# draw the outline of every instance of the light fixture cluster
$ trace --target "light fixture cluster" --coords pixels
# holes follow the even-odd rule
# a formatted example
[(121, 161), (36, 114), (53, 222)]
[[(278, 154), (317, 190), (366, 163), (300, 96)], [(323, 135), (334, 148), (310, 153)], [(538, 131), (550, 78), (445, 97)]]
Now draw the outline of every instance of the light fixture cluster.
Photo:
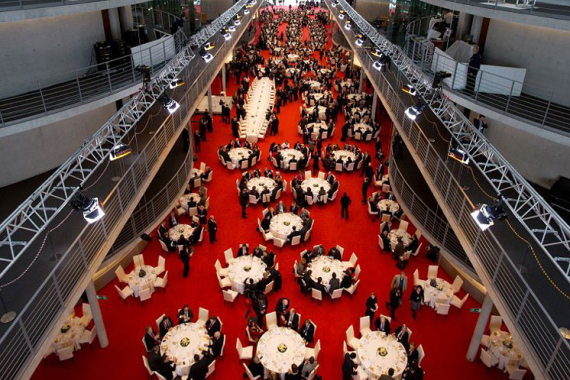
[(501, 194), (499, 194), (498, 198), (494, 201), (492, 205), (483, 204), (479, 205), (475, 209), (471, 214), (472, 217), (481, 230), (484, 231), (493, 226), (495, 221), (499, 221), (503, 220), (507, 218), (507, 213), (504, 207), (504, 200)]
[(81, 188), (79, 188), (74, 195), (70, 202), (71, 207), (75, 210), (83, 213), (84, 218), (89, 224), (94, 223), (102, 218), (105, 214), (103, 210), (102, 204), (100, 203), (98, 198), (90, 198), (85, 195), (81, 190)]
[(132, 153), (132, 151), (130, 147), (123, 143), (119, 143), (121, 144), (118, 144), (112, 148), (109, 157), (110, 161), (114, 161), (126, 156)]
[(160, 99), (159, 99), (163, 107), (171, 114), (173, 114), (180, 106), (180, 104), (166, 95), (165, 93)]
[(420, 101), (417, 104), (406, 109), (405, 113), (408, 118), (412, 120), (416, 120), (417, 116), (419, 116), (423, 111), (426, 106), (425, 104)]
[(451, 158), (465, 165), (469, 165), (469, 158), (466, 152), (458, 148), (453, 148), (449, 150), (448, 156)]
[(355, 44), (356, 46), (361, 47), (362, 47), (366, 38), (364, 35), (359, 33), (360, 34), (356, 34), (355, 39), (356, 37)]

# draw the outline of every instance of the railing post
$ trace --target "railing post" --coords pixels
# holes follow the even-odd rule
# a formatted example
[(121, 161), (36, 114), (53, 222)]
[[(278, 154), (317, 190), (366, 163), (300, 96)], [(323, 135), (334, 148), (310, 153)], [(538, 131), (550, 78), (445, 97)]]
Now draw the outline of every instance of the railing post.
[(547, 118), (552, 102), (554, 94), (554, 92), (551, 92), (551, 96), (548, 103), (541, 126), (544, 126), (546, 122)]
[(80, 99), (80, 102), (83, 102), (81, 89), (78, 75), (78, 71), (76, 71), (76, 79), (78, 91)]
[(514, 88), (515, 81), (513, 79), (510, 92), (505, 109), (505, 113), (509, 112), (508, 111), (508, 110), (512, 96), (512, 95)]
[(105, 65), (107, 73), (108, 80), (109, 86), (109, 93), (112, 93), (112, 85), (111, 80), (110, 71), (108, 63), (105, 64)]
[(42, 99), (42, 104), (44, 109), (44, 113), (48, 114), (47, 113), (47, 109), (45, 101), (42, 90), (40, 80), (38, 80), (37, 82), (38, 84), (38, 88), (40, 93), (41, 101)]

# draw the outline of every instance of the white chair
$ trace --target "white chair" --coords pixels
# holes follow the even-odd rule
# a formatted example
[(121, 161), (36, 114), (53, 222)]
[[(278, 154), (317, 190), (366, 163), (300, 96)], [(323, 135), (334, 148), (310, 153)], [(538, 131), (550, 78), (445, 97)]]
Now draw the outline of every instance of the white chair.
[(155, 289), (158, 288), (162, 288), (164, 292), (165, 290), (166, 292), (166, 287), (168, 283), (168, 272), (167, 270), (163, 278), (157, 277), (154, 282), (154, 285)]
[(152, 371), (150, 368), (150, 366), (148, 360), (146, 356), (142, 355), (143, 363), (143, 364), (147, 370), (151, 378), (155, 373), (155, 371)]
[(361, 272), (361, 268), (360, 264), (357, 266), (356, 266), (354, 279), (357, 280), (359, 279), (359, 276)]
[(309, 374), (306, 380), (312, 380), (314, 379), (316, 374), (319, 367), (319, 365), (317, 365)]
[(258, 199), (255, 195), (249, 194), (249, 203), (252, 204), (256, 204), (258, 203)]
[(199, 171), (203, 173), (204, 172), (206, 171), (206, 165), (203, 161), (202, 163), (201, 161)]
[(208, 321), (209, 317), (209, 311), (206, 309), (200, 307), (199, 310), (199, 314), (198, 319), (196, 323), (199, 324), (203, 325), (204, 324)]
[(400, 230), (404, 232), (407, 232), (408, 227), (409, 223), (407, 221), (401, 220), (399, 224), (398, 230)]
[(342, 295), (343, 291), (343, 289), (341, 288), (334, 290), (332, 294), (331, 295), (331, 301), (335, 299), (337, 299), (341, 300)]
[(163, 256), (159, 256), (158, 263), (157, 267), (155, 267), (155, 275), (157, 276), (161, 274), (165, 271), (165, 260)]
[(247, 365), (244, 363), (242, 363), (244, 368), (245, 372), (250, 380), (256, 380), (260, 379), (260, 376), (253, 376)]
[(352, 379), (355, 380), (368, 380), (369, 378), (367, 372), (360, 366), (359, 365), (356, 369), (356, 374), (352, 376)]
[(219, 284), (220, 288), (222, 289), (231, 287), (232, 284), (230, 279), (227, 277), (223, 277), (225, 278), (220, 277), (219, 274), (216, 274)]
[(123, 268), (119, 265), (115, 271), (116, 276), (121, 283), (128, 283), (128, 277), (125, 273)]
[(224, 303), (227, 302), (231, 303), (233, 309), (233, 304), (236, 298), (238, 297), (239, 293), (230, 289), (226, 290), (222, 290), (223, 295)]
[(512, 366), (506, 365), (506, 369), (509, 374), (509, 380), (522, 380), (527, 371), (526, 369), (521, 369), (517, 367), (519, 366)]
[(359, 339), (354, 336), (354, 329), (352, 325), (346, 330), (346, 341), (348, 345), (349, 346), (355, 350), (356, 350), (359, 342)]
[(424, 286), (424, 281), (420, 280), (419, 277), (419, 273), (418, 269), (416, 269), (413, 274), (414, 282), (414, 286)]
[(313, 348), (306, 347), (305, 350), (305, 359), (309, 359), (313, 356), (316, 361), (317, 359), (321, 349), (320, 339), (319, 339)]
[(220, 262), (218, 258), (215, 263), (215, 267), (217, 274), (221, 277), (226, 277), (228, 276), (229, 268), (224, 268), (222, 267)]
[(495, 366), (498, 364), (499, 360), (492, 355), (486, 350), (482, 348), (481, 347), (481, 352), (480, 357), (481, 361), (487, 366), (487, 373), (489, 369), (490, 368)]
[(215, 360), (210, 363), (208, 367), (208, 371), (206, 375), (206, 379), (207, 378), (214, 373), (215, 369)]
[(435, 305), (436, 307), (436, 321), (439, 315), (441, 315), (445, 316), (445, 320), (447, 320), (447, 317), (449, 313), (450, 308), (450, 304), (444, 303), (437, 303), (437, 301)]
[(274, 285), (274, 281), (272, 281), (266, 285), (264, 292), (265, 295), (266, 293), (266, 295), (272, 292), (273, 290)]
[(133, 256), (133, 260), (135, 268), (136, 270), (145, 266), (144, 261), (143, 255), (141, 254)]
[(56, 353), (60, 361), (63, 361), (71, 359), (73, 362), (74, 360), (74, 352), (73, 354), (74, 345), (71, 345), (60, 349), (56, 351)]
[(349, 261), (343, 261), (342, 263), (345, 268), (345, 269), (352, 268), (354, 267), (358, 259), (354, 252), (353, 252), (351, 256)]
[(311, 301), (312, 303), (313, 299), (314, 299), (318, 300), (320, 304), (322, 301), (322, 292), (319, 290), (315, 289), (311, 289), (311, 297), (312, 295)]
[(454, 293), (458, 293), (460, 291), (461, 287), (463, 284), (463, 280), (458, 276), (456, 276), (452, 284), (452, 288)]
[(151, 298), (152, 294), (151, 289), (152, 288), (148, 287), (139, 292), (138, 296), (142, 307), (143, 302), (147, 300), (149, 300), (152, 302)]
[(325, 178), (325, 173), (320, 171), (319, 170), (318, 177), (318, 178), (324, 180)]
[(463, 299), (459, 299), (458, 297), (454, 295), (451, 300), (451, 305), (452, 305), (458, 308), (458, 314), (460, 314), (460, 312), (463, 306), (467, 300), (469, 296), (469, 293), (467, 293), (464, 297)]
[(88, 303), (83, 303), (82, 306), (82, 317), (80, 318), (80, 322), (83, 326), (87, 326), (91, 321), (93, 319), (90, 306)]
[(490, 335), (485, 335), (485, 333), (482, 337), (481, 342), (480, 340), (480, 345), (485, 346), (483, 347), (488, 348), (490, 345)]
[(251, 346), (243, 347), (241, 342), (239, 338), (237, 338), (236, 344), (236, 348), (238, 352), (239, 358), (241, 360), (251, 360), (253, 356), (253, 346)]
[(161, 240), (159, 240), (159, 241), (162, 251), (168, 255), (170, 251), (169, 252), (168, 248), (165, 243)]
[(310, 179), (312, 175), (312, 173), (309, 169), (309, 171), (305, 171), (305, 179)]
[(341, 262), (343, 257), (344, 252), (344, 248), (342, 246), (336, 245), (336, 249), (340, 252)]
[(358, 285), (360, 281), (361, 280), (357, 280), (353, 285), (348, 288), (344, 288), (346, 289), (344, 290), (352, 296), (355, 292), (357, 289)]
[(126, 299), (134, 294), (133, 290), (127, 285), (124, 289), (121, 290), (118, 286), (114, 285), (117, 290), (120, 296), (123, 300), (126, 306)]
[(278, 247), (278, 248), (282, 249), (285, 244), (286, 244), (286, 240), (277, 238), (278, 237), (273, 237), (273, 241), (274, 247)]
[(428, 271), (427, 278), (428, 280), (432, 279), (436, 279), (438, 274), (438, 266), (431, 265), (428, 267)]
[(502, 317), (500, 316), (491, 316), (490, 321), (489, 329), (492, 335), (495, 331), (500, 331), (502, 324)]
[[(301, 237), (300, 235), (298, 236), (294, 236), (291, 241), (291, 246), (299, 245), (301, 242)], [(274, 240), (275, 242), (275, 239)]]
[(378, 235), (378, 245), (381, 251), (385, 251), (385, 248), (384, 243), (381, 237), (381, 235)]
[(230, 248), (225, 251), (224, 250), (224, 255), (226, 263), (226, 265), (228, 265), (232, 262), (234, 258), (233, 254), (233, 250)]
[(160, 324), (163, 319), (166, 315), (164, 314), (163, 313), (160, 317), (155, 320), (155, 322), (157, 326), (158, 330), (160, 330)]
[(276, 312), (272, 312), (267, 314), (266, 313), (265, 319), (266, 317), (266, 323), (267, 329), (268, 331), (275, 327), (277, 327), (277, 319)]
[(360, 318), (360, 335), (363, 336), (370, 332), (370, 318), (369, 316), (365, 316)]
[(418, 353), (418, 366), (421, 367), (421, 363), (424, 357), (425, 357), (425, 353), (422, 345), (420, 344), (417, 349)]
[(86, 343), (90, 344), (91, 348), (93, 348), (93, 342), (96, 336), (97, 336), (97, 332), (95, 327), (93, 327), (91, 331), (86, 329), (81, 336), (79, 340), (79, 344), (86, 344)]

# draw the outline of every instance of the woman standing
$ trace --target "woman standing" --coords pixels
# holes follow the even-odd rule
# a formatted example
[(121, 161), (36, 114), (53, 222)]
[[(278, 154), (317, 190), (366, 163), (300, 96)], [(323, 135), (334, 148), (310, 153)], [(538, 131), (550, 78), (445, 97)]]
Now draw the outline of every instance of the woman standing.
[(418, 285), (418, 286), (415, 287), (410, 296), (410, 300), (413, 319), (416, 319), (416, 311), (420, 309), (423, 302), (424, 296), (424, 292), (422, 287)]

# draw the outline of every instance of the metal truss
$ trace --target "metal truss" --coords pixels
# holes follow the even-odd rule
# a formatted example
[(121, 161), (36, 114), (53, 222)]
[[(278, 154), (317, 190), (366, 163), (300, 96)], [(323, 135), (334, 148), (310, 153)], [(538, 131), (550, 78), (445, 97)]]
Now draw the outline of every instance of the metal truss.
[(337, 9), (342, 8), (358, 28), (352, 28), (355, 34), (359, 32), (367, 36), (369, 40), (391, 58), (394, 63), (416, 89), (418, 93), (453, 137), (455, 145), (466, 152), (473, 163), (487, 180), (497, 194), (501, 194), (512, 213), (525, 228), (565, 277), (570, 281), (570, 227), (498, 151), (471, 123), (454, 104), (441, 90), (432, 88), (433, 79), (424, 73), (400, 47), (392, 43), (379, 33), (351, 7), (343, 0), (337, 0)]
[(191, 48), (200, 47), (225, 26), (249, 1), (241, 0), (221, 15), (211, 24), (190, 38), (185, 48), (174, 57), (167, 65), (154, 75), (149, 84), (144, 86), (144, 90), (139, 92), (108, 121), (28, 198), (7, 218), (0, 225), (0, 278), (4, 275), (19, 257), (23, 254), (54, 219), (74, 195), (78, 187), (83, 186), (109, 157), (110, 150), (123, 140), (143, 116), (165, 91), (169, 85), (196, 56)]

